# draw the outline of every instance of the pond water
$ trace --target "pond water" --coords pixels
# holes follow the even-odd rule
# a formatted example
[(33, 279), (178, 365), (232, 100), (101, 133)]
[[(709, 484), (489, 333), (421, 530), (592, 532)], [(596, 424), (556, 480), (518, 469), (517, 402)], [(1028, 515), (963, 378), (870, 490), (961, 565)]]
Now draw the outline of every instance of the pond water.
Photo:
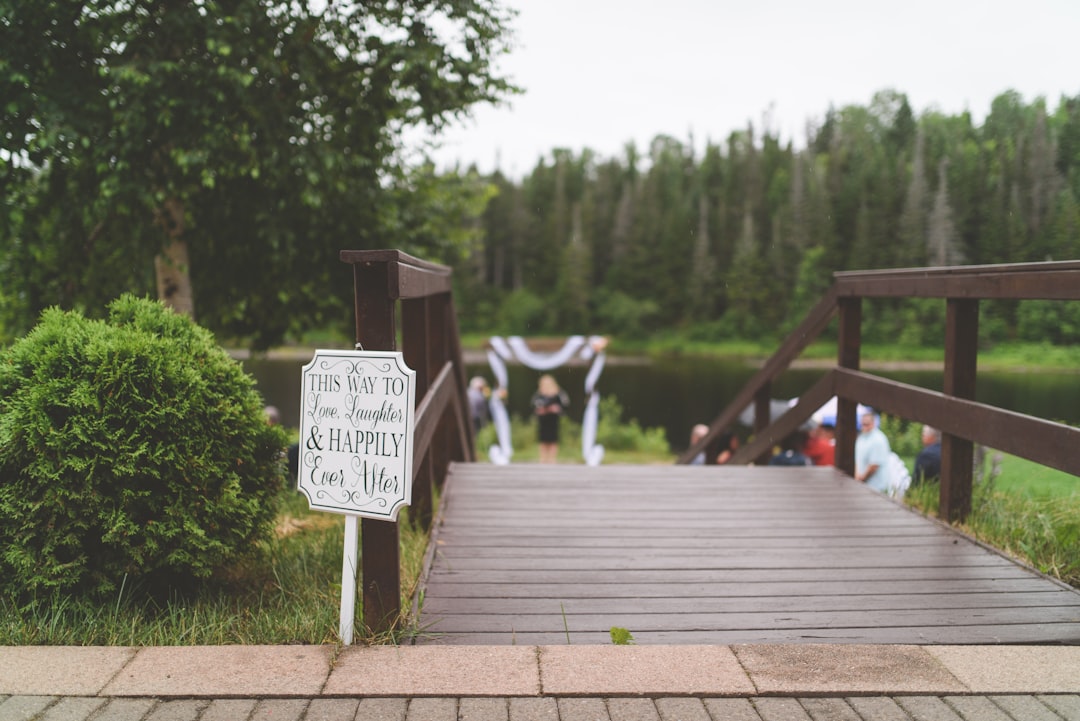
[[(685, 449), (690, 428), (696, 423), (712, 421), (757, 370), (744, 362), (718, 359), (670, 357), (645, 361), (610, 357), (596, 387), (602, 396), (616, 395), (627, 417), (636, 419), (643, 427), (663, 427), (673, 450)], [(1080, 425), (1080, 373), (1062, 372), (985, 371), (978, 374), (977, 400), (994, 406), (1073, 425)], [(280, 408), (284, 425), (298, 426), (303, 360), (250, 359), (242, 363), (253, 377), (267, 402)], [(527, 416), (539, 373), (521, 366), (509, 366), (509, 407), (513, 415)], [(793, 369), (784, 373), (773, 385), (773, 396), (785, 399), (799, 396), (823, 375), (823, 370)], [(571, 398), (571, 414), (579, 416), (584, 408), (583, 386), (588, 366), (573, 366), (552, 372)], [(936, 391), (942, 389), (942, 371), (873, 371), (884, 377)], [(494, 378), (486, 364), (468, 364), (466, 374)]]

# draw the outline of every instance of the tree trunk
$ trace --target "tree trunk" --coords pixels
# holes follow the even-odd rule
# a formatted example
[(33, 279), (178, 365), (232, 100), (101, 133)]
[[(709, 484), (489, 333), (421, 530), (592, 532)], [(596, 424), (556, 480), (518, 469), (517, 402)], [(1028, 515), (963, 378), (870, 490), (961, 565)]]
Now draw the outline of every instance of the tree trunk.
[(194, 319), (194, 304), (187, 244), (183, 237), (185, 228), (183, 203), (175, 198), (170, 198), (164, 205), (160, 218), (166, 237), (165, 245), (154, 260), (158, 298), (178, 313), (185, 314)]

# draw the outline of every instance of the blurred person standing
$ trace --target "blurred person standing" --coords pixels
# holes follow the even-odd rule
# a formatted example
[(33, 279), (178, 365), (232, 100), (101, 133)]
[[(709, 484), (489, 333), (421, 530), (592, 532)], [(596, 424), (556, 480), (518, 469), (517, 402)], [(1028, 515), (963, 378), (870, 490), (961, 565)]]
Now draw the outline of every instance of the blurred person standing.
[(829, 421), (815, 422), (809, 433), (809, 437), (805, 446), (804, 452), (816, 466), (835, 466), (835, 426), (830, 418)]
[(891, 452), (890, 445), (885, 435), (877, 426), (876, 416), (871, 410), (860, 415), (860, 435), (856, 438), (855, 449), (856, 472), (855, 479), (882, 493), (889, 493), (890, 475), (888, 468), (888, 463)]
[(546, 374), (540, 377), (537, 390), (532, 399), (532, 404), (538, 420), (538, 437), (540, 449), (540, 463), (557, 463), (560, 418), (569, 404), (568, 396), (559, 386), (553, 376)]
[(490, 387), (485, 378), (481, 376), (476, 376), (471, 379), (467, 390), (467, 394), (474, 431), (478, 432), (490, 421), (491, 417), (489, 406), (489, 401), (491, 393)]
[(914, 484), (930, 481), (938, 480), (941, 472), (941, 433), (935, 428), (925, 424), (922, 429), (921, 437), (923, 448), (916, 457), (912, 477)]

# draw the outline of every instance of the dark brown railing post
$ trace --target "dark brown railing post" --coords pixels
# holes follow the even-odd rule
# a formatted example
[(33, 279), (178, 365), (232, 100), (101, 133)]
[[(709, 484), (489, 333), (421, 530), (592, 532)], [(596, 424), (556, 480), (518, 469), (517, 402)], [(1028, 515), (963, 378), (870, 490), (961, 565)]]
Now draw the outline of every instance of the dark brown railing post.
[[(412, 505), (409, 518), (429, 529), (433, 513), (433, 484), (443, 484), (451, 460), (474, 461), (474, 440), (469, 420), (464, 371), (457, 322), (453, 311), (451, 268), (421, 260), (395, 250), (342, 250), (339, 258), (353, 267), (357, 342), (364, 350), (391, 351), (398, 349), (395, 306), (401, 302), (401, 346), (404, 363), (416, 372), (416, 401), (413, 450)], [(364, 624), (373, 632), (388, 631), (401, 616), (400, 529), (397, 522), (365, 518), (360, 524)]]
[[(433, 374), (438, 372), (438, 363), (433, 360), (429, 339), (430, 311), (428, 297), (402, 300), (402, 351), (405, 364), (416, 372), (416, 402), (419, 406), (434, 379)], [(423, 528), (429, 528), (433, 516), (432, 485), (434, 476), (430, 453), (424, 455), (419, 468), (414, 469), (414, 476), (410, 517)]]
[[(771, 400), (771, 381), (765, 381), (754, 395), (754, 407), (753, 430), (755, 438), (759, 436), (772, 424), (771, 410), (772, 406)], [(767, 465), (772, 454), (772, 444), (758, 456), (755, 462), (760, 465)]]
[[(456, 368), (456, 384), (459, 397), (463, 399), (467, 398), (467, 382), (460, 340), (456, 311), (452, 294), (447, 294), (445, 301), (446, 324), (445, 331), (448, 342), (447, 349), (448, 357), (453, 360)], [(470, 462), (475, 461), (475, 430), (472, 425), (471, 414), (466, 404), (464, 409), (465, 421), (463, 426), (455, 430), (462, 439), (454, 445), (456, 452), (452, 455), (452, 459)], [(441, 489), (445, 479), (445, 475), (435, 478)], [(453, 441), (454, 429), (447, 434)]]
[[(837, 365), (841, 368), (858, 370), (860, 366), (862, 306), (861, 296), (846, 296), (837, 299), (839, 318)], [(851, 476), (855, 476), (855, 443), (858, 432), (858, 421), (856, 417), (857, 401), (837, 396), (837, 405), (835, 457), (835, 467)]]
[[(397, 522), (365, 518), (360, 523), (364, 624), (369, 629), (376, 632), (388, 629), (400, 614), (400, 562), (399, 527)], [(388, 292), (389, 285), (388, 264), (366, 261), (353, 264), (354, 274), (356, 341), (365, 350), (396, 351), (395, 303)]]
[[(978, 328), (978, 301), (973, 299), (948, 298), (947, 305), (943, 391), (945, 395), (966, 400), (974, 400), (976, 387)], [(942, 470), (939, 501), (939, 517), (949, 521), (963, 520), (970, 513), (973, 487), (973, 441), (947, 433), (942, 433)]]
[[(448, 326), (449, 293), (431, 296), (428, 300), (428, 327), (429, 349), (432, 358), (436, 361), (432, 366), (432, 382), (445, 362), (450, 359), (450, 344), (447, 339)], [(437, 430), (428, 455), (431, 464), (433, 480), (445, 478), (449, 467), (451, 452), (450, 447), (453, 440), (451, 424), (442, 421)], [(471, 423), (471, 413), (465, 412)]]

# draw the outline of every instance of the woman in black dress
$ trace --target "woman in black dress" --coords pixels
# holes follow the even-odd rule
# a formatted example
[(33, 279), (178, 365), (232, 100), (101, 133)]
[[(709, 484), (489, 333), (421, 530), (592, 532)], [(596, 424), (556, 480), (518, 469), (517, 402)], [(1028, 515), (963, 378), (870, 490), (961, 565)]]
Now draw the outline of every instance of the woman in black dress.
[(545, 374), (539, 379), (538, 388), (532, 399), (532, 404), (538, 419), (538, 431), (541, 463), (556, 463), (557, 459), (559, 435), (559, 421), (562, 413), (568, 405), (568, 398), (552, 376)]

